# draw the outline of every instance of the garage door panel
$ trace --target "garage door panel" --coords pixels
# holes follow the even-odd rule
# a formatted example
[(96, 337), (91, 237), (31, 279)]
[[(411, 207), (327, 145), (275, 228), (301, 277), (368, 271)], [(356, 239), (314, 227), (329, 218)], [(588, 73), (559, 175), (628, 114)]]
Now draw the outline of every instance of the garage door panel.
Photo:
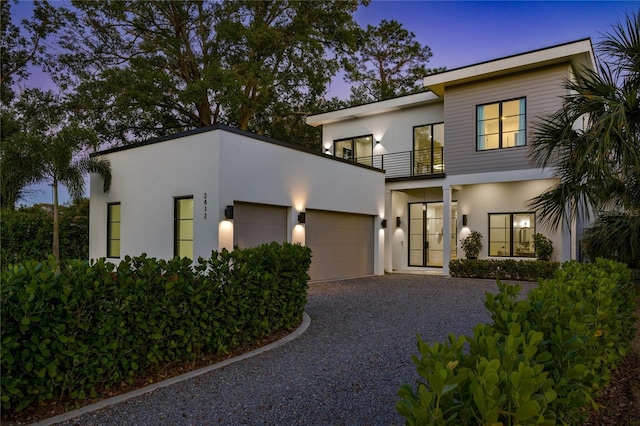
[(367, 261), (370, 256), (369, 247), (363, 247), (360, 245), (343, 245), (340, 250), (337, 250), (335, 246), (329, 246), (325, 245), (317, 246), (318, 245), (312, 247), (313, 260), (319, 259), (319, 260), (332, 262), (336, 261), (347, 261), (358, 262)]
[(287, 241), (286, 219), (287, 207), (258, 204), (236, 202), (234, 205), (234, 245), (238, 245), (241, 248), (253, 247), (274, 241), (281, 242)]
[(340, 261), (334, 261), (330, 262), (320, 262), (312, 263), (309, 272), (311, 279), (319, 280), (326, 279), (333, 279), (353, 277), (363, 276), (372, 274), (372, 266), (365, 264), (356, 265), (352, 262)]
[(322, 280), (360, 276), (373, 274), (373, 257), (374, 249), (373, 216), (314, 210), (307, 209), (306, 227), (306, 245), (311, 248), (313, 256), (309, 274), (313, 280)]

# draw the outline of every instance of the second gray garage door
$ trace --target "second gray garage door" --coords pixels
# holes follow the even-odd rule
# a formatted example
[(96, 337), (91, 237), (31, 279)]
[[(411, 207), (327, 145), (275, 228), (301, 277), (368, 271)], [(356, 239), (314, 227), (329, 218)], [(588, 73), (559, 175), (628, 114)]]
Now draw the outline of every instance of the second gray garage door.
[(287, 229), (286, 225), (287, 215), (287, 211), (286, 207), (261, 204), (234, 202), (234, 245), (238, 245), (241, 248), (253, 247), (274, 241), (281, 243), (287, 241)]
[(311, 248), (313, 256), (309, 272), (311, 280), (325, 280), (372, 275), (374, 271), (374, 237), (373, 226), (374, 222), (372, 216), (307, 209), (306, 216), (305, 235), (306, 245)]

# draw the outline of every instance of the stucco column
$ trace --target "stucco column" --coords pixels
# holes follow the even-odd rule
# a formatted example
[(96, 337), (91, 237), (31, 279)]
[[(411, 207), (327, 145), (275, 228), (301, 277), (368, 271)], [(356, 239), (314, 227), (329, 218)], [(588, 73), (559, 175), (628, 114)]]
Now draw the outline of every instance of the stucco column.
[(443, 186), (443, 236), (443, 266), (442, 270), (443, 276), (449, 276), (449, 268), (448, 264), (451, 259), (451, 216), (452, 212), (451, 199), (452, 192), (450, 186)]
[(387, 227), (384, 231), (384, 271), (389, 272), (393, 271), (392, 252), (392, 210), (392, 190), (385, 190), (385, 198), (384, 217), (387, 221)]

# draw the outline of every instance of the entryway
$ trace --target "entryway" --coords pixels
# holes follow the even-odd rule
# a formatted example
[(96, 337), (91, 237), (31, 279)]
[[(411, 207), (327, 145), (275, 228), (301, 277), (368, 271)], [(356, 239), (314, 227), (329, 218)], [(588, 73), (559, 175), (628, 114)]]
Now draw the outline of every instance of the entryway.
[[(419, 267), (443, 267), (443, 243), (445, 237), (443, 231), (443, 202), (419, 202), (417, 203), (409, 203), (409, 259), (408, 266)], [(451, 222), (452, 229), (449, 237), (452, 239), (451, 246), (451, 259), (456, 259), (456, 248), (455, 237), (457, 234), (457, 202), (452, 202)]]

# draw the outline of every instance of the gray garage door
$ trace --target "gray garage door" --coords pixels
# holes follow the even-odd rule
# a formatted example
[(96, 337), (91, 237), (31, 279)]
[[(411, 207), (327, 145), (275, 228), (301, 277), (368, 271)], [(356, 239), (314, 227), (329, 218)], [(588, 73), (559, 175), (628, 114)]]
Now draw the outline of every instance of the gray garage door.
[(371, 275), (374, 271), (374, 247), (373, 216), (332, 212), (308, 209), (306, 213), (305, 238), (307, 246), (311, 248), (313, 256), (309, 274), (312, 280), (324, 280)]
[(286, 225), (287, 211), (286, 207), (261, 204), (234, 202), (234, 245), (237, 245), (241, 248), (254, 247), (264, 243), (269, 243), (273, 241), (282, 242), (287, 241)]

